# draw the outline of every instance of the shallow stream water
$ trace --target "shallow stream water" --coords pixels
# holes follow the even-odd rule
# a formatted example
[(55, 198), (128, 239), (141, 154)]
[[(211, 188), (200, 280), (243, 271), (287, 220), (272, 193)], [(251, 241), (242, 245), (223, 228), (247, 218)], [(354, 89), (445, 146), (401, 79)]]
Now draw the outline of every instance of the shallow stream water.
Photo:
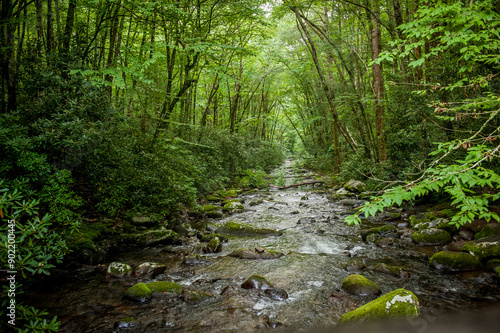
[[(430, 267), (427, 260), (440, 247), (419, 247), (414, 245), (408, 237), (397, 241), (394, 245), (382, 248), (361, 241), (359, 230), (368, 226), (348, 226), (342, 221), (350, 208), (327, 200), (328, 194), (315, 187), (303, 187), (281, 190), (260, 191), (244, 197), (246, 211), (213, 221), (218, 225), (233, 220), (282, 231), (282, 237), (230, 237), (220, 253), (204, 255), (212, 261), (206, 264), (191, 266), (183, 264), (183, 256), (178, 254), (186, 247), (159, 247), (131, 250), (108, 258), (109, 262), (116, 261), (126, 263), (134, 267), (147, 261), (167, 264), (167, 271), (153, 279), (134, 276), (115, 279), (105, 277), (106, 265), (82, 266), (73, 270), (63, 270), (33, 286), (27, 291), (26, 302), (47, 309), (63, 322), (63, 332), (200, 332), (253, 332), (259, 328), (276, 326), (307, 329), (320, 326), (334, 326), (342, 314), (368, 302), (371, 298), (350, 296), (341, 290), (342, 281), (351, 274), (344, 269), (345, 264), (354, 258), (362, 259), (369, 268), (360, 273), (376, 283), (384, 293), (400, 288), (411, 290), (419, 299), (423, 320), (430, 319), (444, 312), (463, 311), (476, 311), (500, 303), (500, 288), (492, 273), (483, 271), (463, 273), (444, 273)], [(148, 304), (137, 303), (123, 298), (125, 290), (136, 283), (158, 280), (175, 281), (188, 290), (203, 291), (216, 297), (197, 304), (191, 304), (179, 299), (154, 298)], [(284, 301), (275, 301), (261, 293), (240, 288), (241, 283), (254, 274), (262, 275), (275, 286), (285, 290), (289, 297)], [(264, 247), (286, 253), (282, 258), (268, 260), (245, 260), (226, 256), (234, 249), (251, 247)], [(381, 262), (405, 267), (411, 278), (403, 279), (369, 270), (376, 264)], [(114, 328), (114, 324), (125, 318), (135, 318), (137, 326), (127, 329)], [(284, 167), (286, 177), (293, 175), (289, 161)], [(262, 203), (249, 207), (250, 201), (263, 199)], [(233, 291), (220, 294), (228, 286), (233, 286)], [(289, 184), (294, 180), (287, 178)]]

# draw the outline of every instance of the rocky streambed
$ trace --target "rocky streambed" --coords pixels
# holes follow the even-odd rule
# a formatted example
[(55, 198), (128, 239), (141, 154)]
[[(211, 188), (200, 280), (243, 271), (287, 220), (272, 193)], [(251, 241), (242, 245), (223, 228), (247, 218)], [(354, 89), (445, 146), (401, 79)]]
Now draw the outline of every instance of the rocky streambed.
[[(417, 315), (425, 322), (443, 313), (463, 311), (473, 312), (498, 305), (500, 300), (498, 239), (497, 226), (479, 222), (459, 230), (448, 228), (445, 210), (427, 212), (392, 208), (359, 226), (348, 226), (342, 221), (355, 206), (363, 203), (358, 184), (351, 184), (334, 192), (312, 187), (263, 190), (238, 194), (232, 193), (223, 204), (215, 196), (212, 202), (191, 213), (191, 217), (172, 230), (144, 226), (141, 235), (121, 235), (119, 245), (100, 258), (100, 263), (58, 270), (27, 290), (24, 300), (57, 316), (63, 323), (61, 332), (250, 332), (272, 329), (309, 329), (324, 326), (335, 326), (339, 321), (350, 322), (379, 311), (370, 302), (377, 299), (380, 303), (398, 306), (402, 300), (408, 302), (402, 314), (409, 317)], [(292, 175), (291, 168), (286, 164), (286, 175)]]

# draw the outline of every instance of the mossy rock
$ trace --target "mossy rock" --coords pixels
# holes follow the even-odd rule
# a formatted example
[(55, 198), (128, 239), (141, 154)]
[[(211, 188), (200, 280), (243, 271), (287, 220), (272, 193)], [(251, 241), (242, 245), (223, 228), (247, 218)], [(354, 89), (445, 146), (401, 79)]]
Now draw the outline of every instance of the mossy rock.
[(118, 278), (122, 277), (126, 275), (131, 275), (133, 271), (132, 267), (127, 264), (117, 262), (113, 262), (108, 266), (106, 274), (109, 277), (113, 277)]
[(239, 202), (240, 201), (234, 200), (236, 201), (231, 201), (227, 203), (223, 206), (223, 211), (228, 212), (240, 212), (244, 210), (244, 205)]
[(263, 277), (259, 275), (252, 275), (252, 276), (242, 283), (241, 287), (244, 289), (255, 289), (261, 291), (274, 288), (272, 284), (266, 279)]
[(344, 268), (347, 272), (360, 271), (367, 268), (366, 264), (360, 259), (353, 259), (346, 263), (346, 265), (344, 265)]
[(410, 277), (410, 273), (402, 267), (400, 266), (391, 266), (384, 263), (380, 263), (376, 265), (371, 269), (374, 271), (382, 273), (396, 277), (404, 279), (406, 279)]
[(435, 228), (430, 228), (428, 229), (420, 230), (413, 233), (412, 238), (413, 242), (418, 245), (444, 245), (450, 243), (452, 240), (451, 234), (444, 230)]
[(496, 271), (500, 266), (500, 259), (491, 259), (486, 263), (485, 268), (486, 270), (496, 272)]
[(341, 188), (334, 193), (328, 197), (328, 200), (333, 201), (340, 200), (349, 197), (356, 197), (356, 194), (353, 193), (348, 191), (344, 188)]
[(498, 223), (490, 223), (486, 225), (485, 225), (483, 229), (474, 235), (475, 240), (476, 239), (480, 239), (486, 237), (492, 236), (500, 234), (500, 224)]
[(211, 234), (202, 235), (200, 239), (201, 242), (210, 242), (213, 238), (217, 237), (224, 243), (226, 243), (228, 241), (227, 238), (219, 234), (215, 233), (211, 233)]
[(147, 227), (147, 228), (152, 227), (154, 227), (157, 223), (153, 218), (145, 216), (137, 216), (132, 218), (131, 223), (136, 226)]
[(130, 299), (135, 301), (139, 301), (144, 303), (148, 301), (152, 298), (153, 293), (152, 291), (146, 284), (142, 283), (138, 283), (131, 287), (125, 292), (125, 296)]
[(343, 187), (347, 190), (351, 192), (361, 193), (366, 191), (366, 186), (363, 182), (355, 180), (351, 180), (345, 184), (344, 185)]
[(217, 211), (209, 211), (205, 213), (206, 217), (211, 218), (222, 218), (223, 216), (223, 214), (221, 212)]
[(408, 217), (408, 221), (411, 227), (414, 227), (419, 224), (425, 222), (424, 220), (420, 219), (418, 219), (415, 215), (411, 215)]
[(253, 260), (262, 259), (274, 259), (282, 257), (284, 254), (281, 252), (268, 249), (261, 247), (254, 247), (256, 248), (238, 249), (233, 251), (227, 256), (235, 257), (241, 259), (255, 259)]
[(242, 236), (281, 236), (282, 234), (281, 232), (271, 229), (263, 228), (259, 228), (250, 224), (243, 223), (241, 222), (229, 221), (223, 225), (216, 230), (216, 233), (233, 235)]
[(457, 233), (459, 231), (455, 225), (449, 223), (451, 222), (447, 219), (442, 218), (438, 218), (430, 222), (425, 222), (417, 223), (419, 224), (413, 226), (414, 229), (420, 230), (432, 228), (441, 229), (453, 234)]
[(163, 264), (150, 262), (145, 262), (135, 267), (134, 272), (137, 275), (143, 275), (147, 276), (154, 277), (164, 272), (165, 271), (167, 266)]
[(497, 267), (496, 270), (497, 276), (500, 280), (500, 267)]
[(385, 225), (387, 226), (376, 227), (368, 229), (360, 230), (360, 234), (363, 240), (366, 241), (368, 236), (371, 234), (385, 235), (388, 234), (397, 233), (397, 230), (395, 226), (391, 225)]
[(249, 203), (249, 206), (255, 206), (260, 204), (265, 200), (261, 199), (257, 199), (259, 200), (254, 200)]
[(212, 262), (211, 260), (203, 257), (199, 255), (189, 255), (183, 262), (184, 264), (191, 265), (199, 265), (208, 263)]
[(478, 257), (472, 255), (468, 253), (458, 252), (442, 251), (433, 255), (430, 260), (430, 265), (440, 270), (447, 271), (471, 271), (483, 269), (483, 266)]
[(444, 210), (440, 210), (437, 215), (444, 218), (451, 219), (456, 213), (456, 211), (452, 209), (442, 209)]
[(462, 247), (462, 251), (470, 253), (481, 258), (496, 257), (500, 257), (500, 235), (495, 235), (493, 236), (485, 237), (480, 239), (468, 242)]
[(201, 206), (197, 209), (201, 212), (216, 211), (221, 208), (219, 207), (221, 206), (217, 206), (208, 204), (206, 205)]
[(363, 276), (357, 274), (353, 274), (345, 279), (342, 284), (342, 289), (346, 291), (347, 293), (360, 296), (373, 296), (380, 295), (381, 291), (379, 287), (374, 283), (368, 279)]
[(339, 323), (343, 324), (352, 323), (362, 323), (367, 321), (378, 320), (393, 318), (413, 318), (419, 316), (420, 312), (418, 298), (410, 291), (403, 289), (397, 289), (378, 298), (352, 311), (345, 313), (340, 319)]
[(219, 197), (214, 195), (208, 195), (204, 198), (208, 201), (213, 202), (217, 202), (222, 200), (223, 199)]
[(213, 237), (210, 241), (204, 248), (204, 252), (207, 253), (217, 253), (222, 251), (222, 241), (218, 238), (220, 237)]
[(146, 287), (149, 288), (154, 296), (159, 295), (165, 296), (170, 298), (175, 297), (181, 295), (184, 289), (182, 286), (176, 283), (167, 281), (157, 281), (155, 282), (150, 282), (145, 284)]
[(187, 303), (188, 304), (192, 305), (200, 303), (209, 299), (213, 299), (215, 297), (212, 295), (207, 293), (195, 291), (187, 290), (185, 290), (182, 296), (183, 301)]

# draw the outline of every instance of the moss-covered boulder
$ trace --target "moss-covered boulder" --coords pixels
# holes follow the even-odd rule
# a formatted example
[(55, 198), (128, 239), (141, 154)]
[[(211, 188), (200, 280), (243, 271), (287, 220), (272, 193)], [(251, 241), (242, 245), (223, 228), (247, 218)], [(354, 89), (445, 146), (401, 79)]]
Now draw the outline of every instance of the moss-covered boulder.
[(182, 296), (183, 301), (190, 305), (194, 305), (205, 301), (214, 298), (214, 295), (212, 295), (208, 293), (196, 291), (189, 290), (185, 290)]
[(428, 229), (420, 230), (413, 233), (412, 238), (413, 242), (418, 245), (444, 245), (450, 243), (452, 240), (451, 234), (444, 230), (435, 228), (430, 228)]
[(500, 269), (500, 259), (492, 259), (488, 261), (485, 266), (485, 269), (489, 271), (496, 272), (499, 267)]
[(422, 222), (417, 224), (412, 227), (415, 229), (420, 230), (432, 228), (441, 229), (446, 231), (451, 234), (455, 234), (459, 231), (455, 225), (450, 224), (450, 220), (442, 218), (437, 218), (439, 219), (434, 219), (433, 221), (427, 222)]
[(189, 255), (183, 262), (184, 264), (191, 265), (197, 265), (206, 264), (212, 262), (212, 260), (203, 257), (199, 255)]
[(388, 265), (384, 263), (379, 263), (372, 268), (372, 270), (381, 273), (404, 279), (406, 279), (410, 277), (410, 273), (402, 267), (400, 266), (394, 266)]
[(218, 238), (220, 237), (213, 237), (204, 248), (204, 252), (207, 253), (217, 253), (222, 251), (222, 241)]
[(223, 211), (228, 212), (242, 212), (244, 209), (244, 205), (238, 201), (236, 200), (231, 200), (223, 206)]
[(162, 228), (149, 231), (142, 233), (143, 234), (134, 235), (133, 238), (137, 244), (137, 245), (144, 246), (168, 245), (179, 241), (179, 234), (172, 230), (162, 227)]
[(201, 212), (217, 211), (217, 210), (221, 208), (220, 206), (210, 205), (212, 204), (209, 204), (201, 206), (197, 209)]
[(417, 225), (421, 223), (426, 222), (424, 219), (417, 218), (415, 215), (411, 215), (408, 217), (408, 221), (411, 227), (415, 227)]
[(252, 247), (254, 248), (238, 249), (233, 251), (227, 256), (235, 257), (241, 259), (274, 259), (282, 257), (284, 254), (280, 252), (265, 248), (261, 247)]
[(215, 195), (208, 195), (204, 198), (208, 201), (213, 202), (221, 201), (223, 198), (220, 197)]
[(357, 274), (353, 274), (345, 279), (342, 284), (342, 289), (348, 293), (353, 295), (364, 296), (373, 296), (380, 295), (381, 291), (379, 287), (374, 283), (368, 279), (363, 276)]
[(270, 298), (270, 299), (278, 301), (283, 301), (287, 299), (288, 297), (288, 295), (286, 291), (280, 288), (269, 288), (271, 289), (266, 289), (264, 292), (264, 294)]
[(131, 275), (133, 271), (132, 267), (127, 264), (116, 262), (112, 262), (108, 267), (106, 273), (107, 276), (110, 277), (118, 278), (122, 277), (126, 275)]
[(366, 264), (360, 259), (353, 259), (346, 263), (346, 264), (344, 267), (345, 270), (349, 272), (358, 271), (360, 271), (367, 268)]
[(125, 293), (125, 297), (132, 300), (136, 301), (143, 302), (143, 303), (149, 301), (152, 297), (153, 293), (151, 289), (143, 283), (138, 283), (128, 289)]
[(366, 186), (363, 182), (355, 180), (350, 180), (349, 182), (345, 183), (343, 187), (348, 191), (350, 192), (361, 193), (366, 191)]
[(339, 323), (345, 324), (350, 323), (362, 323), (368, 321), (392, 318), (411, 318), (416, 317), (420, 314), (418, 298), (411, 292), (404, 289), (397, 289), (378, 298), (354, 310), (344, 314), (340, 319)]
[(241, 288), (246, 289), (255, 289), (261, 291), (274, 288), (272, 284), (266, 279), (263, 277), (259, 275), (252, 275), (252, 276), (248, 278), (245, 282), (242, 283)]
[(283, 233), (272, 229), (262, 228), (257, 227), (253, 225), (245, 223), (233, 221), (229, 221), (223, 225), (216, 230), (216, 233), (224, 234), (228, 235), (247, 236), (281, 236)]
[(182, 294), (184, 288), (180, 285), (176, 283), (167, 281), (157, 281), (155, 282), (146, 283), (145, 286), (151, 290), (153, 296), (164, 296), (170, 298), (177, 297)]
[(391, 225), (386, 225), (384, 226), (371, 228), (369, 229), (365, 229), (360, 231), (360, 234), (363, 240), (363, 241), (367, 241), (367, 237), (371, 234), (375, 234), (387, 236), (388, 235), (393, 235), (397, 234), (397, 230), (395, 226)]
[(481, 258), (496, 257), (500, 257), (500, 235), (495, 235), (493, 236), (485, 237), (477, 240), (471, 241), (467, 243), (462, 247), (462, 251), (468, 252)]
[(229, 240), (227, 238), (219, 234), (215, 233), (213, 233), (209, 234), (203, 235), (200, 237), (200, 241), (203, 242), (210, 242), (213, 238), (217, 237), (218, 238), (223, 242), (221, 243), (225, 243)]
[(142, 227), (146, 227), (148, 228), (153, 227), (157, 224), (156, 220), (150, 217), (142, 216), (137, 216), (132, 218), (131, 223), (136, 226)]
[(483, 229), (474, 235), (475, 240), (476, 239), (480, 239), (486, 237), (492, 236), (500, 234), (500, 224), (498, 223), (490, 223), (486, 225), (485, 225)]
[(149, 276), (154, 278), (156, 276), (162, 273), (166, 270), (166, 265), (157, 263), (150, 262), (146, 262), (137, 266), (134, 270), (134, 274), (141, 276)]
[(218, 218), (222, 218), (223, 216), (223, 214), (221, 212), (217, 211), (209, 211), (205, 213), (206, 217), (210, 218), (214, 218), (214, 219)]
[(430, 265), (440, 270), (447, 271), (470, 271), (483, 269), (483, 266), (478, 257), (472, 255), (468, 253), (460, 252), (441, 251), (433, 255), (430, 260)]
[(333, 201), (344, 199), (350, 197), (356, 197), (356, 194), (350, 192), (344, 188), (341, 188), (334, 193), (328, 197), (328, 200)]

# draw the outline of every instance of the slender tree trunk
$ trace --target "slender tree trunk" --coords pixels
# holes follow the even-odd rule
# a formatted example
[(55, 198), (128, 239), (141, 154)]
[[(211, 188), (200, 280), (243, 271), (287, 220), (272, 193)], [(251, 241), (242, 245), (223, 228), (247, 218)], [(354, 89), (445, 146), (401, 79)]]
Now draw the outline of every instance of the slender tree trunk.
[(0, 40), (0, 45), (2, 45), (2, 49), (0, 49), (0, 63), (2, 95), (0, 99), (1, 112), (7, 112), (17, 110), (17, 95), (16, 64), (14, 48), (15, 48), (15, 27), (13, 13), (14, 9), (12, 0), (2, 0), (2, 3), (0, 15), (0, 27), (1, 31)]

